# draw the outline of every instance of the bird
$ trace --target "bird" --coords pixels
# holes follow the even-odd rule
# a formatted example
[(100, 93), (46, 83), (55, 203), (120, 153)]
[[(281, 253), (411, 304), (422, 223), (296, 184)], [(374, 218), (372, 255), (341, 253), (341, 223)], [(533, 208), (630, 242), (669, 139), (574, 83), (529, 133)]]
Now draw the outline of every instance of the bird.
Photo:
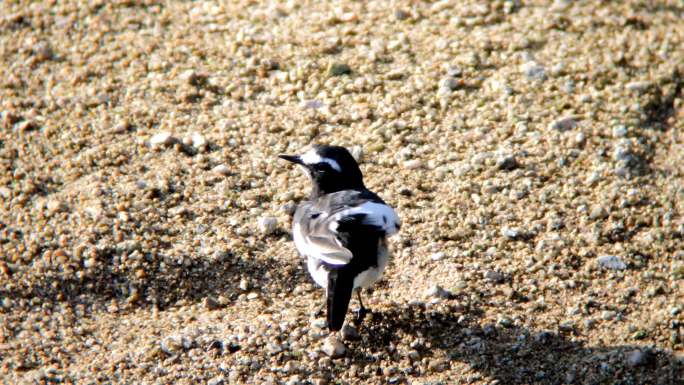
[(298, 251), (306, 260), (307, 269), (316, 284), (326, 290), (326, 319), (328, 328), (331, 333), (340, 331), (343, 326), (354, 290), (360, 305), (355, 321), (357, 325), (361, 324), (367, 312), (361, 298), (361, 289), (370, 287), (380, 279), (389, 262), (390, 256), (386, 237), (399, 233), (401, 225), (400, 220), (393, 208), (365, 186), (362, 173), (355, 159), (346, 148), (340, 146), (314, 145), (301, 155), (278, 155), (283, 159), (300, 166), (311, 181), (311, 193), (308, 199), (300, 202), (295, 210), (292, 226), (293, 240)]

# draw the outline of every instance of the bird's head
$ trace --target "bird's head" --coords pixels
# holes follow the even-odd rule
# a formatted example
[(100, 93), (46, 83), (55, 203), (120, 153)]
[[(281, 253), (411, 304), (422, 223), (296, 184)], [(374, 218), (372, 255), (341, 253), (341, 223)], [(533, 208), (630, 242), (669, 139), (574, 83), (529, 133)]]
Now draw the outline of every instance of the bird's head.
[(356, 161), (346, 148), (338, 146), (316, 145), (301, 155), (279, 155), (280, 158), (300, 165), (305, 171), (312, 181), (313, 187), (312, 195), (316, 195), (325, 194), (350, 189), (360, 189), (365, 188), (363, 182), (363, 177), (359, 167)]

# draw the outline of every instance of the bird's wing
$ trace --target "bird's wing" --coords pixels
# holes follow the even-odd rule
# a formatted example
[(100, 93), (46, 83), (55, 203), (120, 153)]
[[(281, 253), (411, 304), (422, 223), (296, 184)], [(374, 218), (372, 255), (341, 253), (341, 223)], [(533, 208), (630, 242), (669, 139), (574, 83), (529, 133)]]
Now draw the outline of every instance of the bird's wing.
[(344, 191), (332, 194), (315, 202), (308, 202), (296, 216), (295, 225), (300, 227), (295, 229), (295, 241), (302, 253), (333, 265), (346, 265), (354, 256), (347, 246), (347, 240), (350, 234), (358, 231), (379, 233), (383, 236), (395, 234), (399, 229), (400, 225), (399, 220), (394, 210), (375, 196), (364, 196), (361, 192)]
[(351, 251), (344, 246), (337, 233), (330, 230), (330, 224), (334, 219), (329, 212), (324, 211), (319, 205), (309, 202), (301, 206), (295, 217), (293, 233), (294, 239), (298, 249), (304, 255), (318, 259), (333, 265), (343, 265), (348, 263), (353, 257)]

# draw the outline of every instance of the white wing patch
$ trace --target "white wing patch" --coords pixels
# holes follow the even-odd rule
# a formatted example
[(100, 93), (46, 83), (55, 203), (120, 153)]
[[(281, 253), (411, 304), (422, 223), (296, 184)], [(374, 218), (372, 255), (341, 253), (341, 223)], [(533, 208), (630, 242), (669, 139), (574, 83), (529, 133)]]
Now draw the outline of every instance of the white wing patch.
[(328, 163), (331, 167), (339, 172), (341, 171), (341, 168), (337, 161), (329, 158), (324, 158), (319, 155), (315, 150), (316, 149), (311, 149), (304, 154), (300, 156), (301, 160), (306, 164), (310, 165), (320, 163)]
[(388, 237), (389, 236), (396, 234), (399, 230), (401, 224), (399, 219), (394, 210), (389, 206), (385, 204), (372, 202), (366, 202), (359, 206), (347, 209), (335, 215), (335, 219), (330, 225), (330, 230), (335, 232), (337, 231), (338, 221), (344, 217), (359, 214), (367, 214), (362, 223), (379, 227), (383, 229)]

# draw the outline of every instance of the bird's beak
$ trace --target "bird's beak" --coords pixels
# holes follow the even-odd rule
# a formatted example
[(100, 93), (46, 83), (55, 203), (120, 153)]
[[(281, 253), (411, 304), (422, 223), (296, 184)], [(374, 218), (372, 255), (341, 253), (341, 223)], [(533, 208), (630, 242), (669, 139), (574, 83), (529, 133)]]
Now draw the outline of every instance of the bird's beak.
[(299, 156), (285, 155), (279, 155), (278, 157), (282, 159), (286, 160), (293, 163), (299, 164), (303, 164), (303, 162)]

